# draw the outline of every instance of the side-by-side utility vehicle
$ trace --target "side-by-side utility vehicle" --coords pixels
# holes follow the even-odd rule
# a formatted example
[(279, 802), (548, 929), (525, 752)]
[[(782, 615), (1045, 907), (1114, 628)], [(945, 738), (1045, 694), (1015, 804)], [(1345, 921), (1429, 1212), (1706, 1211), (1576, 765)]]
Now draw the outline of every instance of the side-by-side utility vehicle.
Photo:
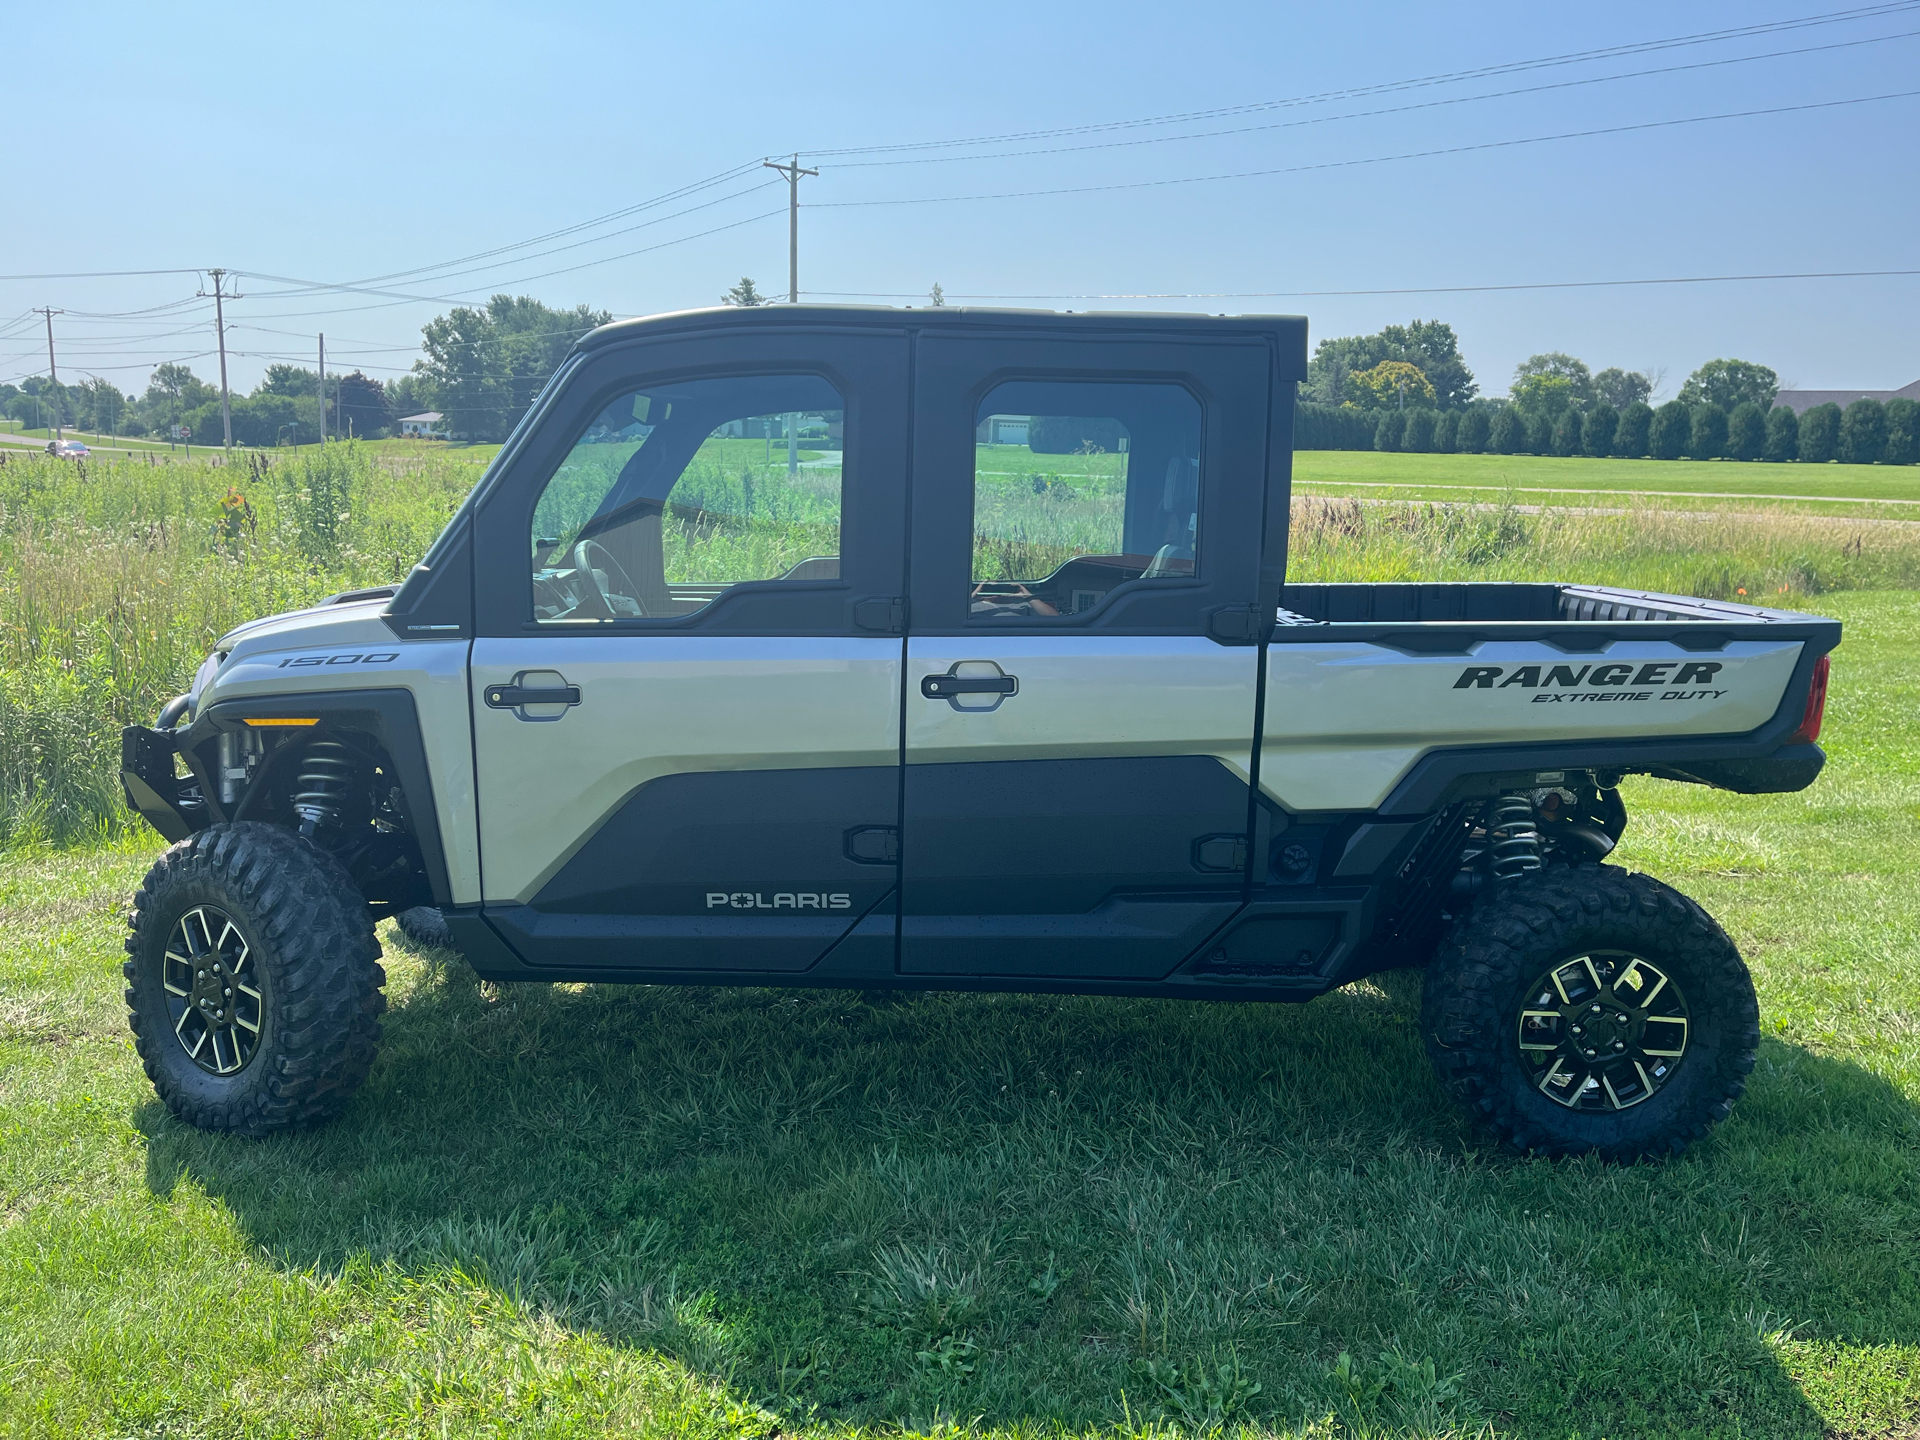
[(221, 640), (185, 694), (123, 741), (128, 799), (171, 842), (133, 899), (126, 996), (146, 1072), (174, 1111), (199, 1126), (256, 1134), (337, 1112), (374, 1063), (383, 999), (376, 919), (423, 911), (486, 979), (1041, 991), (1296, 1002), (1383, 969), (1426, 965), (1423, 1035), (1444, 1083), (1502, 1142), (1541, 1153), (1670, 1154), (1703, 1135), (1739, 1095), (1758, 1043), (1755, 992), (1737, 949), (1702, 908), (1658, 882), (1606, 863), (1626, 824), (1620, 778), (1638, 773), (1754, 794), (1812, 783), (1835, 621), (1739, 605), (1567, 583), (1287, 583), (1293, 404), (1308, 358), (1305, 320), (793, 306), (677, 314), (606, 326), (582, 339), (406, 583), (243, 625)]

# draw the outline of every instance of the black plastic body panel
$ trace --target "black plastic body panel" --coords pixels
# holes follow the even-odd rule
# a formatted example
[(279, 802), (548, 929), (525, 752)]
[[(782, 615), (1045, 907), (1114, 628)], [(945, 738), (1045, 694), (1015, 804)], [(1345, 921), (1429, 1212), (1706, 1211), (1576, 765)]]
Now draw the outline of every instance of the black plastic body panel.
[(400, 639), (444, 639), (470, 637), (474, 632), (474, 583), (471, 515), (463, 507), (396, 593), (381, 619)]
[(639, 788), (564, 865), (527, 906), (488, 907), (488, 914), (531, 963), (647, 968), (795, 971), (809, 967), (865, 917), (883, 908), (890, 918), (896, 866), (853, 858), (849, 838), (859, 832), (892, 827), (898, 801), (898, 773), (895, 766), (683, 773), (655, 779)]
[[(408, 813), (436, 905), (451, 905), (452, 897), (432, 782), (413, 695), (403, 688), (333, 691), (221, 701), (205, 710), (179, 742), (182, 751), (197, 751), (221, 731), (241, 728), (245, 718), (319, 716), (323, 726), (306, 734), (310, 738), (330, 729), (369, 734), (393, 761), (408, 804)], [(215, 811), (218, 819), (246, 818), (248, 798), (259, 789), (264, 771), (232, 816)], [(218, 805), (217, 791), (207, 797), (210, 808)]]
[(901, 966), (903, 973), (1040, 975), (1154, 978), (1167, 974), (1231, 914), (1244, 896), (1244, 873), (1208, 871), (1195, 862), (1197, 841), (1243, 831), (1248, 813), (1248, 785), (1215, 759), (1193, 756), (909, 764), (904, 773)]

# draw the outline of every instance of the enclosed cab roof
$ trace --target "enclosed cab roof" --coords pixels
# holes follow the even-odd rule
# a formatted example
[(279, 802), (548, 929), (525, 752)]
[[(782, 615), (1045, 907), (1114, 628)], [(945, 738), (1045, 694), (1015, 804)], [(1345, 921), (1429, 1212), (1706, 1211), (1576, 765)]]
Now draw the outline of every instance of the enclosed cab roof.
[(773, 304), (765, 306), (701, 308), (619, 321), (593, 330), (577, 342), (575, 350), (586, 351), (653, 336), (730, 327), (757, 328), (815, 327), (1015, 332), (1063, 337), (1107, 334), (1185, 340), (1231, 336), (1261, 336), (1273, 344), (1281, 377), (1304, 380), (1307, 366), (1307, 319), (1301, 316), (1249, 315), (1236, 316), (1151, 312), (1064, 312), (1034, 309), (945, 306), (913, 307), (807, 304)]

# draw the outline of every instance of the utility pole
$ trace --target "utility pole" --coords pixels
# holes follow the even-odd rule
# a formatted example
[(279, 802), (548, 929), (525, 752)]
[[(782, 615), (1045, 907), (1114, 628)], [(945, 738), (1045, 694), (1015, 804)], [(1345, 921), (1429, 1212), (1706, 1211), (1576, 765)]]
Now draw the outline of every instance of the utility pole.
[[(216, 299), (216, 326), (219, 354), (224, 448), (230, 453), (232, 446), (230, 399), (224, 338), (225, 332), (223, 312), (224, 298), (240, 298), (236, 292), (222, 292), (222, 280), (227, 272), (220, 268), (212, 268), (207, 273), (212, 276), (215, 287), (211, 297)], [(208, 293), (203, 290), (198, 294), (203, 297)]]
[(320, 443), (324, 446), (327, 437), (325, 379), (325, 355), (324, 332), (319, 334), (319, 425)]
[[(45, 307), (39, 307), (36, 313), (42, 313), (46, 321), (49, 361), (49, 377), (52, 385), (58, 386), (57, 370), (55, 359), (54, 337), (51, 322), (53, 315), (64, 314), (64, 310)], [(54, 436), (59, 439), (58, 422), (59, 413), (56, 408)]]
[(803, 176), (818, 176), (819, 170), (799, 167), (796, 152), (789, 164), (782, 164), (768, 160), (763, 162), (763, 168), (771, 168), (784, 175), (789, 180), (790, 196), (790, 276), (789, 303), (798, 303), (797, 257), (798, 237), (798, 180)]

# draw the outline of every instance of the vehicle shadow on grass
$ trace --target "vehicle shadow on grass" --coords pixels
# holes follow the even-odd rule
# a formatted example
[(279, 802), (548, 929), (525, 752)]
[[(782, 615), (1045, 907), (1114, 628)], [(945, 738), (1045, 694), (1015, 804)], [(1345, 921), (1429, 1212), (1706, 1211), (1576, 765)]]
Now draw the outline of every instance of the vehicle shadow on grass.
[(1781, 1337), (1906, 1347), (1920, 1342), (1920, 1187), (1914, 1186), (1920, 1113), (1890, 1085), (1860, 1067), (1768, 1040), (1746, 1101), (1699, 1152), (1664, 1166), (1528, 1161), (1486, 1153), (1439, 1092), (1413, 1030), (1406, 986), (1356, 987), (1302, 1007), (1030, 996), (603, 987), (481, 987), (459, 961), (425, 968), (398, 955), (396, 995), (376, 1072), (340, 1121), (260, 1143), (206, 1136), (144, 1106), (150, 1185), (164, 1193), (184, 1176), (227, 1204), (254, 1240), (287, 1267), (335, 1272), (362, 1254), (416, 1276), (456, 1268), (614, 1342), (665, 1351), (783, 1414), (895, 1421), (941, 1414), (1106, 1423), (1163, 1409), (1176, 1422), (1214, 1408), (1254, 1419), (1369, 1411), (1373, 1419), (1544, 1433), (1822, 1433)]

